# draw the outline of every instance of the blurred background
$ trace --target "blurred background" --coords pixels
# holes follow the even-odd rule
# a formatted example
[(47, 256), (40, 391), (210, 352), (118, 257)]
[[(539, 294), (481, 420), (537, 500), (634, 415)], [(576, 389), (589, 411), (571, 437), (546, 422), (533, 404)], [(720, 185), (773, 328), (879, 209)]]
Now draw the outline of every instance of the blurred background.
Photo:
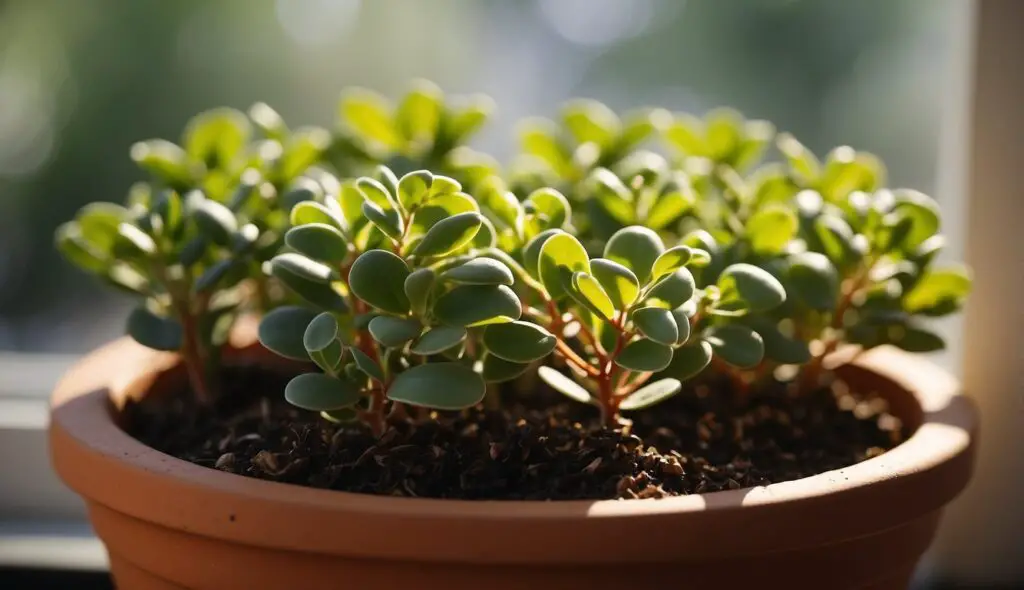
[[(121, 200), (140, 175), (127, 155), (133, 141), (157, 137), (177, 140), (188, 117), (215, 105), (246, 109), (256, 101), (267, 101), (291, 123), (335, 126), (338, 95), (344, 86), (365, 86), (392, 97), (405, 90), (412, 78), (428, 78), (451, 94), (483, 92), (498, 100), (496, 119), (478, 137), (475, 146), (505, 161), (516, 149), (512, 126), (525, 115), (554, 115), (564, 99), (594, 97), (617, 109), (653, 105), (700, 114), (716, 106), (732, 106), (753, 118), (767, 118), (820, 154), (839, 144), (876, 153), (887, 164), (891, 186), (911, 187), (936, 196), (946, 213), (950, 258), (963, 258), (965, 119), (971, 39), (971, 0), (437, 0), (224, 0), (218, 1), (0, 0), (0, 463), (20, 462), (19, 475), (0, 486), (0, 574), (5, 566), (103, 569), (103, 551), (91, 540), (80, 505), (50, 474), (45, 452), (45, 397), (61, 371), (81, 353), (122, 334), (127, 299), (99, 286), (58, 258), (52, 243), (53, 229), (88, 201)], [(42, 582), (23, 571), (9, 583), (37, 587), (108, 587), (103, 577)], [(952, 348), (935, 360), (960, 374), (960, 324), (955, 318), (941, 327)], [(962, 549), (976, 538), (964, 532), (944, 555), (964, 555), (958, 562), (985, 572), (979, 554)], [(922, 581), (950, 572), (942, 558), (924, 564)], [(999, 563), (1022, 563), (1008, 546)], [(970, 509), (960, 509), (959, 522), (974, 520), (974, 499)], [(1005, 406), (990, 406), (993, 413), (1006, 414)]]
[(290, 122), (334, 126), (339, 91), (356, 84), (396, 97), (415, 76), (431, 79), (449, 93), (485, 92), (498, 100), (498, 115), (476, 144), (501, 159), (514, 150), (513, 123), (528, 114), (554, 115), (563, 99), (591, 96), (619, 109), (650, 104), (700, 114), (718, 105), (734, 106), (750, 117), (767, 118), (820, 153), (841, 143), (879, 154), (888, 165), (892, 184), (935, 193), (940, 125), (952, 51), (955, 0), (766, 0), (718, 2), (703, 0), (449, 0), (422, 2), (347, 0), (229, 0), (217, 2), (125, 2), (120, 0), (0, 1), (0, 350), (79, 353), (121, 333), (124, 299), (101, 288), (58, 258), (52, 245), (52, 230), (89, 200), (123, 200), (130, 184), (141, 177), (127, 156), (131, 142), (158, 136), (177, 141), (186, 120), (197, 111), (221, 105), (246, 109), (257, 100), (270, 103)]

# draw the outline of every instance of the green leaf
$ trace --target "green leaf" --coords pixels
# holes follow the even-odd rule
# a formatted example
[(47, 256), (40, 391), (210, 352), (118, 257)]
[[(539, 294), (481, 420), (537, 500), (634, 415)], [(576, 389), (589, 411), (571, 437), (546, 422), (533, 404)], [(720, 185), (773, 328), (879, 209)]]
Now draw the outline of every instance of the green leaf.
[(839, 266), (844, 265), (851, 261), (856, 250), (853, 244), (854, 232), (846, 221), (836, 216), (826, 214), (817, 218), (814, 222), (814, 233), (822, 245), (824, 252), (833, 263)]
[(100, 255), (107, 255), (112, 251), (117, 238), (118, 228), (122, 222), (129, 219), (129, 213), (124, 207), (111, 203), (98, 202), (89, 204), (81, 208), (76, 216), (78, 231), (81, 238)]
[(837, 270), (827, 256), (814, 252), (804, 252), (790, 257), (789, 264), (789, 283), (793, 290), (795, 295), (809, 307), (816, 310), (827, 311), (835, 308), (839, 294), (840, 278)]
[(410, 307), (415, 314), (422, 315), (426, 312), (430, 295), (436, 279), (436, 274), (431, 268), (421, 268), (414, 271), (405, 278), (404, 285), (404, 291), (410, 303)]
[(192, 214), (201, 232), (212, 241), (223, 246), (229, 245), (232, 237), (238, 230), (237, 221), (232, 211), (218, 202), (206, 199), (192, 201)]
[(398, 315), (405, 315), (410, 309), (410, 301), (406, 294), (404, 284), (411, 272), (405, 261), (397, 255), (385, 250), (369, 250), (360, 255), (352, 265), (349, 276), (349, 287), (358, 298), (375, 308)]
[(633, 272), (619, 263), (603, 258), (598, 258), (590, 261), (591, 267), (591, 273), (611, 299), (615, 309), (625, 309), (635, 301), (639, 293), (639, 281)]
[(285, 253), (274, 257), (271, 261), (274, 276), (278, 276), (278, 270), (280, 269), (314, 282), (323, 283), (329, 283), (340, 278), (334, 270), (328, 266), (297, 253)]
[(587, 181), (594, 200), (599, 203), (610, 216), (620, 223), (625, 224), (634, 223), (636, 214), (633, 193), (616, 174), (605, 168), (597, 168), (590, 174)]
[(490, 258), (475, 258), (463, 264), (441, 273), (442, 280), (450, 281), (465, 284), (488, 285), (504, 285), (511, 286), (514, 282), (514, 277), (508, 266), (497, 260)]
[(770, 256), (780, 253), (796, 236), (799, 224), (796, 214), (790, 209), (781, 205), (770, 205), (755, 212), (749, 219), (746, 226), (746, 234), (754, 251), (758, 254), (764, 256)]
[(376, 144), (377, 148), (394, 149), (401, 145), (401, 138), (392, 120), (391, 113), (391, 106), (385, 98), (374, 92), (365, 89), (357, 88), (348, 91), (343, 95), (339, 105), (341, 120), (349, 129), (366, 141)]
[(304, 336), (307, 326), (317, 317), (317, 313), (306, 308), (295, 306), (282, 306), (270, 311), (261, 319), (258, 330), (258, 337), (263, 346), (280, 356), (295, 360), (308, 361), (309, 357), (304, 344)]
[(652, 280), (656, 280), (673, 272), (685, 266), (692, 259), (693, 250), (687, 246), (681, 245), (669, 249), (662, 253), (656, 260), (652, 269)]
[(76, 222), (68, 222), (61, 225), (56, 232), (56, 242), (58, 249), (65, 258), (83, 270), (93, 273), (104, 273), (110, 265), (109, 259), (99, 252), (90, 244), (83, 239), (79, 228)]
[[(479, 207), (475, 200), (463, 193), (452, 193), (430, 198), (427, 202), (421, 204), (416, 210), (411, 223), (410, 236), (425, 235), (430, 228), (447, 218), (464, 213), (479, 213)], [(442, 177), (435, 176), (432, 190), (437, 188)]]
[(562, 109), (563, 121), (577, 143), (582, 144), (591, 142), (602, 148), (610, 147), (621, 131), (622, 125), (618, 117), (609, 107), (595, 100), (589, 99), (578, 99), (567, 102)]
[(936, 202), (930, 197), (920, 192), (907, 189), (894, 190), (895, 203), (892, 212), (909, 221), (909, 228), (901, 244), (903, 251), (914, 251), (926, 240), (937, 234), (940, 228), (940, 211)]
[(406, 173), (399, 181), (398, 188), (398, 198), (400, 203), (406, 210), (410, 210), (419, 204), (425, 199), (429, 192), (433, 183), (434, 175), (425, 169)]
[(340, 263), (345, 260), (348, 254), (348, 246), (342, 233), (334, 226), (321, 223), (311, 223), (289, 229), (285, 235), (285, 243), (291, 248), (313, 259), (334, 263)]
[(435, 137), (438, 132), (443, 110), (443, 94), (437, 86), (424, 80), (420, 80), (415, 83), (416, 87), (407, 94), (399, 106), (395, 114), (395, 119), (397, 127), (406, 140), (429, 145), (433, 143)]
[(562, 274), (558, 267), (565, 267), (574, 272), (590, 272), (589, 258), (585, 249), (576, 238), (566, 232), (559, 232), (545, 241), (541, 249), (538, 265), (538, 269), (541, 281), (551, 297), (556, 300), (568, 295), (562, 283)]
[(202, 168), (190, 161), (186, 153), (181, 147), (163, 139), (151, 139), (133, 144), (130, 150), (130, 157), (140, 168), (176, 187), (192, 185), (197, 177), (201, 174)]
[(482, 216), (475, 212), (466, 212), (449, 217), (438, 222), (429, 229), (423, 239), (418, 243), (413, 252), (415, 255), (424, 257), (441, 256), (457, 250), (470, 242), (479, 230), (483, 222)]
[(461, 183), (454, 179), (447, 176), (439, 175), (434, 175), (432, 185), (427, 197), (430, 200), (435, 200), (442, 196), (458, 194), (462, 191), (462, 187)]
[(718, 286), (722, 294), (722, 301), (727, 302), (736, 298), (745, 305), (748, 310), (755, 312), (767, 311), (779, 306), (786, 300), (786, 293), (781, 283), (776, 278), (766, 271), (758, 267), (744, 263), (738, 263), (727, 267), (722, 273), (718, 282)]
[(615, 315), (615, 308), (610, 297), (595, 278), (585, 272), (574, 272), (571, 277), (571, 285), (577, 294), (585, 300), (585, 305), (605, 320), (609, 320)]
[(292, 226), (301, 226), (309, 224), (322, 224), (331, 226), (340, 231), (345, 231), (347, 225), (345, 221), (339, 213), (320, 203), (313, 201), (302, 201), (295, 205), (290, 212), (290, 222)]
[(401, 239), (404, 231), (404, 223), (401, 218), (400, 213), (395, 209), (384, 209), (369, 201), (365, 201), (362, 205), (362, 213), (368, 220), (382, 232), (389, 237), (397, 241)]
[(782, 364), (803, 364), (811, 360), (811, 353), (807, 342), (787, 335), (782, 332), (775, 322), (766, 318), (753, 318), (747, 321), (751, 326), (761, 337), (764, 343), (765, 357)]
[(332, 411), (353, 406), (359, 402), (361, 398), (358, 387), (346, 380), (338, 379), (321, 373), (307, 373), (295, 377), (286, 385), (284, 395), (287, 402), (302, 409), (314, 411)]
[(410, 353), (422, 355), (431, 355), (440, 353), (453, 348), (464, 342), (468, 334), (466, 329), (462, 327), (448, 326), (434, 326), (416, 340), (410, 348)]
[(462, 98), (458, 106), (449, 108), (449, 114), (445, 126), (449, 137), (456, 141), (463, 141), (476, 132), (486, 121), (495, 108), (494, 100), (485, 95), (478, 94)]
[(946, 344), (942, 337), (932, 332), (923, 329), (910, 326), (899, 327), (890, 330), (890, 342), (901, 349), (909, 352), (918, 353), (928, 353), (940, 351), (946, 349)]
[(198, 114), (189, 121), (184, 132), (183, 142), (186, 153), (194, 160), (206, 163), (212, 167), (227, 169), (231, 163), (241, 152), (248, 140), (251, 132), (249, 121), (244, 113), (230, 108), (216, 108)]
[(507, 361), (518, 363), (527, 363), (542, 359), (548, 355), (555, 349), (556, 339), (550, 332), (535, 324), (519, 321), (507, 323), (488, 325), (483, 332), (483, 343), (491, 354)]
[(553, 389), (574, 400), (583, 403), (591, 404), (591, 396), (589, 392), (570, 377), (549, 366), (540, 366), (538, 369), (538, 376)]
[(671, 274), (660, 279), (654, 286), (644, 300), (645, 304), (651, 306), (665, 307), (667, 309), (673, 309), (682, 305), (691, 299), (696, 291), (695, 280), (691, 272), (686, 267), (678, 269)]
[(370, 333), (377, 342), (389, 348), (399, 348), (418, 337), (423, 327), (419, 321), (411, 318), (398, 318), (391, 316), (377, 316), (370, 321), (368, 327)]
[(764, 356), (764, 343), (762, 337), (756, 332), (748, 327), (736, 324), (728, 324), (709, 327), (704, 334), (704, 340), (711, 345), (715, 355), (719, 356), (728, 364), (742, 368), (752, 368), (759, 364)]
[(654, 230), (661, 230), (684, 215), (693, 208), (697, 200), (696, 194), (690, 180), (685, 174), (678, 172), (662, 189), (657, 199), (650, 208), (644, 221), (644, 225)]
[[(225, 259), (217, 262), (204, 271), (196, 280), (193, 285), (193, 292), (200, 293), (212, 292), (214, 289), (222, 286), (229, 287), (234, 285), (223, 285), (222, 282), (234, 271), (240, 268), (241, 264), (235, 259)], [(234, 278), (240, 281), (244, 276), (236, 275)]]
[(327, 348), (337, 340), (339, 327), (336, 319), (332, 313), (324, 312), (312, 319), (308, 324), (304, 332), (303, 339), (303, 345), (306, 351), (311, 353), (317, 351), (321, 351)]
[[(680, 346), (687, 342), (690, 336), (691, 329), (690, 322), (691, 313), (690, 315), (687, 305), (683, 305), (671, 310), (671, 314), (676, 323), (677, 337), (673, 345)], [(696, 303), (692, 299), (689, 303)]]
[(278, 279), (292, 291), (310, 303), (322, 308), (342, 312), (348, 309), (342, 297), (331, 285), (330, 281), (336, 278), (330, 268), (297, 254), (280, 254), (270, 261), (271, 274)]
[(679, 337), (679, 328), (672, 312), (667, 309), (655, 307), (637, 308), (631, 315), (632, 322), (643, 335), (653, 341), (671, 346), (676, 345)]
[(711, 344), (705, 341), (696, 341), (675, 349), (672, 361), (664, 373), (682, 381), (690, 379), (698, 375), (710, 364), (713, 354)]
[(548, 220), (547, 228), (562, 228), (569, 219), (571, 212), (571, 207), (566, 197), (556, 190), (551, 188), (542, 188), (531, 193), (524, 202), (527, 210), (531, 209), (537, 213), (544, 215)]
[(515, 293), (507, 286), (464, 285), (455, 288), (441, 296), (434, 306), (434, 316), (444, 324), (467, 327), (518, 320), (521, 315), (521, 304)]
[(927, 271), (912, 290), (903, 297), (903, 305), (905, 310), (910, 313), (920, 313), (933, 316), (942, 315), (951, 310), (956, 310), (960, 308), (971, 290), (972, 280), (971, 276), (967, 269), (954, 267)]
[(673, 352), (672, 348), (649, 339), (641, 338), (627, 344), (615, 360), (616, 364), (628, 370), (643, 372), (654, 372), (663, 370), (671, 363)]
[(821, 171), (821, 165), (817, 158), (808, 149), (789, 133), (780, 133), (776, 140), (780, 151), (786, 156), (795, 175), (805, 183), (811, 183), (819, 178)]
[(646, 385), (631, 394), (621, 402), (619, 409), (627, 411), (643, 409), (655, 405), (664, 401), (677, 394), (682, 389), (682, 384), (679, 380), (672, 378), (666, 378)]
[(630, 226), (617, 231), (607, 242), (603, 256), (628, 268), (634, 273), (641, 284), (646, 284), (650, 278), (653, 264), (664, 251), (664, 246), (659, 236), (652, 230), (639, 226)]
[(138, 306), (128, 315), (126, 330), (128, 335), (140, 344), (149, 348), (162, 351), (178, 351), (182, 347), (183, 339), (182, 327), (176, 319), (156, 315), (144, 306)]
[(492, 354), (484, 354), (481, 364), (481, 374), (484, 380), (489, 383), (498, 383), (508, 381), (516, 378), (525, 373), (530, 367), (531, 363), (517, 363), (504, 360)]
[(483, 398), (486, 391), (486, 385), (482, 377), (473, 371), (470, 367), (458, 362), (442, 362), (418, 365), (398, 374), (387, 391), (387, 397), (393, 401), (407, 403), (411, 405), (442, 410), (458, 410), (477, 405)]
[(309, 351), (309, 356), (314, 362), (318, 366), (326, 373), (330, 375), (339, 375), (339, 370), (342, 366), (342, 361), (345, 349), (339, 340), (332, 340), (325, 349), (314, 351)]
[(542, 249), (547, 240), (563, 232), (557, 229), (549, 229), (538, 234), (528, 242), (524, 249), (523, 258), (523, 263), (524, 267), (531, 276), (539, 279), (539, 262)]
[(356, 365), (361, 371), (371, 378), (382, 383), (385, 379), (384, 374), (379, 364), (372, 359), (358, 348), (353, 347), (348, 350), (350, 350)]

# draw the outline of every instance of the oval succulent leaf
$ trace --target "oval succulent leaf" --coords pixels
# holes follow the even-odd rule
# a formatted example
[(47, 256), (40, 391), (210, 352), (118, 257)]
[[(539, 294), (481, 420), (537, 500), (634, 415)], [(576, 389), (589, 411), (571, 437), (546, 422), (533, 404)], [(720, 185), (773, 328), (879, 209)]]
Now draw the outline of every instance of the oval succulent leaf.
[(518, 363), (505, 360), (492, 354), (485, 354), (481, 362), (481, 374), (484, 380), (489, 383), (499, 383), (508, 381), (516, 378), (525, 373), (532, 366), (528, 363)]
[(653, 264), (664, 251), (664, 246), (660, 237), (651, 229), (639, 226), (630, 226), (617, 231), (607, 242), (603, 256), (628, 268), (634, 273), (641, 284), (646, 284), (650, 278)]
[(449, 325), (466, 327), (517, 320), (521, 315), (521, 304), (517, 296), (509, 287), (502, 285), (493, 286), (473, 285), (465, 285), (456, 287), (438, 299), (433, 309), (435, 317), (442, 322)]
[(295, 360), (308, 361), (309, 357), (304, 342), (304, 335), (307, 327), (317, 316), (316, 312), (303, 307), (293, 306), (283, 306), (270, 311), (261, 319), (258, 330), (258, 338), (263, 346), (280, 356)]
[(655, 307), (639, 308), (633, 312), (631, 318), (633, 323), (644, 336), (658, 343), (673, 346), (677, 344), (679, 337), (679, 328), (672, 312), (667, 309)]
[(350, 348), (356, 367), (366, 375), (379, 382), (383, 382), (385, 378), (383, 371), (379, 364), (360, 349), (353, 347)]
[(308, 224), (323, 224), (331, 226), (340, 231), (344, 231), (346, 227), (346, 223), (339, 213), (320, 203), (313, 201), (302, 201), (295, 205), (290, 212), (290, 222), (292, 226), (300, 226)]
[(433, 182), (434, 176), (428, 170), (420, 170), (411, 172), (403, 176), (398, 182), (399, 202), (408, 210), (410, 210), (424, 200), (429, 192)]
[[(276, 257), (270, 262), (270, 273), (277, 278), (290, 290), (311, 304), (323, 309), (341, 312), (347, 311), (347, 306), (342, 296), (335, 290), (331, 284), (319, 277), (334, 278), (331, 270), (323, 265), (312, 261), (297, 254), (284, 254)], [(308, 262), (292, 264), (288, 257), (296, 257)], [(309, 278), (311, 273), (318, 278)], [(308, 264), (317, 266), (304, 267)]]
[(338, 229), (331, 225), (320, 223), (311, 223), (289, 229), (285, 235), (285, 243), (291, 248), (313, 259), (334, 263), (341, 263), (348, 256), (348, 248), (344, 237)]
[(573, 294), (577, 294), (585, 300), (585, 305), (603, 319), (609, 320), (615, 315), (615, 307), (610, 297), (595, 278), (585, 272), (576, 272), (572, 274), (571, 282), (574, 292)]
[(789, 283), (798, 298), (811, 308), (824, 311), (833, 309), (836, 305), (839, 292), (839, 285), (840, 281), (838, 272), (828, 257), (822, 254), (813, 252), (804, 252), (791, 257), (789, 269)]
[(688, 302), (694, 295), (696, 291), (695, 279), (690, 271), (686, 267), (678, 269), (671, 274), (661, 278), (653, 287), (645, 298), (645, 304), (653, 306), (665, 307), (667, 309), (674, 309)]
[(467, 212), (455, 215), (442, 220), (432, 226), (415, 248), (413, 253), (418, 256), (442, 256), (459, 249), (469, 243), (480, 229), (484, 218), (477, 212)]
[(238, 230), (237, 220), (231, 210), (219, 203), (208, 199), (202, 199), (192, 201), (192, 214), (201, 232), (212, 241), (221, 245), (229, 245), (233, 234)]
[(679, 380), (672, 378), (666, 378), (646, 385), (631, 394), (621, 402), (619, 408), (626, 411), (643, 409), (660, 403), (668, 399), (678, 393), (682, 389), (682, 384)]
[(673, 272), (683, 267), (691, 260), (693, 252), (692, 249), (684, 245), (680, 245), (669, 249), (662, 253), (656, 260), (652, 269), (652, 279), (656, 280)]
[(405, 282), (410, 273), (409, 267), (402, 258), (386, 250), (369, 250), (360, 255), (352, 265), (349, 275), (349, 286), (354, 294), (360, 299), (375, 308), (398, 315), (405, 315), (410, 309), (410, 302), (405, 292)]
[(314, 411), (331, 411), (353, 406), (359, 402), (361, 396), (357, 387), (350, 382), (319, 373), (309, 373), (296, 376), (286, 385), (284, 394), (286, 401), (295, 406), (304, 409)]
[(411, 308), (414, 313), (418, 315), (423, 315), (426, 311), (430, 295), (436, 280), (436, 274), (431, 268), (421, 268), (414, 271), (407, 276), (404, 282), (404, 291), (410, 303)]
[(401, 239), (404, 231), (404, 223), (399, 212), (395, 209), (385, 209), (374, 203), (366, 200), (361, 207), (361, 211), (366, 218), (383, 233), (392, 239), (397, 241)]
[(727, 363), (740, 368), (751, 368), (759, 364), (764, 356), (764, 343), (762, 337), (756, 332), (748, 327), (736, 324), (727, 324), (709, 327), (704, 334), (704, 340), (710, 344), (715, 354)]
[(459, 410), (478, 404), (483, 398), (486, 391), (486, 385), (482, 377), (467, 366), (458, 362), (443, 362), (417, 365), (398, 374), (387, 390), (388, 399), (417, 406), (443, 410)]
[(565, 225), (569, 217), (571, 210), (569, 203), (565, 196), (556, 190), (551, 188), (545, 188), (532, 192), (525, 201), (527, 205), (532, 206), (533, 210), (544, 215), (548, 220), (548, 228), (556, 229), (561, 228)]
[(545, 288), (553, 299), (560, 299), (568, 294), (563, 285), (563, 272), (559, 268), (564, 267), (573, 272), (589, 272), (590, 268), (588, 255), (585, 249), (576, 238), (569, 234), (560, 231), (545, 241), (541, 249), (538, 266), (540, 278)]
[(307, 326), (304, 332), (303, 339), (303, 346), (307, 352), (314, 352), (321, 351), (327, 348), (337, 340), (339, 326), (336, 319), (331, 313), (323, 312), (315, 317)]
[(750, 311), (757, 312), (770, 310), (782, 304), (786, 299), (786, 294), (783, 286), (776, 278), (766, 271), (750, 264), (738, 263), (727, 267), (722, 273), (718, 282), (718, 286), (722, 293), (723, 301), (727, 301), (730, 297), (734, 296), (744, 303)]
[(760, 255), (767, 256), (778, 254), (790, 243), (796, 235), (799, 223), (796, 214), (788, 207), (781, 205), (770, 205), (755, 212), (748, 221), (746, 227), (746, 235), (754, 251)]
[(464, 342), (468, 334), (466, 329), (462, 327), (452, 326), (436, 326), (431, 328), (414, 342), (410, 349), (413, 354), (428, 355), (438, 354), (458, 346)]
[(510, 286), (514, 284), (514, 276), (506, 264), (491, 258), (476, 258), (442, 273), (441, 278), (448, 281), (465, 284), (484, 285), (505, 285)]
[(946, 315), (940, 312), (956, 311), (960, 307), (971, 290), (972, 278), (965, 268), (948, 268), (944, 269), (931, 270), (924, 275), (911, 291), (904, 296), (903, 302), (905, 310), (911, 313), (922, 313), (928, 315)]
[[(675, 321), (677, 330), (677, 337), (674, 345), (679, 346), (685, 344), (689, 339), (691, 330), (690, 321), (691, 316), (688, 312), (687, 305), (683, 305), (671, 310), (672, 317)], [(692, 299), (690, 303), (695, 303)]]
[(542, 359), (554, 350), (556, 343), (556, 337), (540, 326), (531, 323), (519, 321), (488, 325), (483, 332), (483, 343), (490, 353), (504, 360), (519, 363), (527, 363)]
[(538, 376), (546, 383), (555, 390), (572, 399), (581, 403), (591, 403), (591, 396), (588, 391), (568, 376), (551, 367), (545, 365), (538, 368)]
[(524, 267), (531, 276), (539, 279), (539, 262), (543, 246), (550, 238), (561, 233), (561, 230), (553, 229), (546, 230), (538, 234), (528, 242), (524, 250), (523, 257)]
[(701, 340), (684, 345), (676, 349), (673, 354), (672, 363), (665, 369), (665, 373), (677, 379), (684, 381), (696, 376), (704, 370), (711, 362), (713, 355), (711, 343)]
[(285, 274), (298, 276), (307, 280), (319, 283), (327, 283), (339, 279), (338, 275), (328, 266), (297, 253), (285, 253), (274, 257), (271, 261), (272, 274), (286, 281)]
[(670, 363), (673, 356), (673, 351), (671, 347), (645, 338), (640, 338), (626, 345), (615, 360), (616, 364), (626, 369), (643, 372), (654, 372), (664, 370)]
[(592, 275), (601, 285), (612, 301), (613, 305), (616, 309), (624, 309), (633, 304), (639, 293), (639, 281), (633, 272), (619, 263), (603, 258), (598, 258), (590, 261)]
[(372, 337), (381, 344), (390, 348), (399, 348), (418, 337), (423, 329), (419, 321), (409, 318), (399, 318), (381, 315), (374, 318), (369, 322), (368, 329)]
[(127, 320), (126, 331), (135, 341), (149, 348), (162, 351), (177, 351), (181, 348), (183, 341), (183, 332), (180, 323), (172, 318), (157, 315), (144, 306), (138, 306), (130, 313)]

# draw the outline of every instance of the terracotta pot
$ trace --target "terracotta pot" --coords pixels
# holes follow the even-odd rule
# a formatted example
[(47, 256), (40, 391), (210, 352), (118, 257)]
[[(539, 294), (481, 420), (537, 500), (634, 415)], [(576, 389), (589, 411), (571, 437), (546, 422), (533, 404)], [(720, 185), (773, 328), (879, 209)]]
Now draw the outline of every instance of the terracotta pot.
[(920, 359), (883, 348), (839, 369), (847, 380), (887, 397), (895, 414), (916, 431), (896, 449), (855, 466), (796, 481), (757, 488), (657, 500), (541, 502), (477, 502), (379, 497), (305, 488), (247, 478), (190, 464), (145, 447), (118, 428), (116, 407), (127, 397), (161, 389), (153, 380), (174, 361), (122, 339), (88, 356), (61, 381), (53, 398), (51, 437), (53, 461), (60, 476), (87, 501), (93, 525), (108, 549), (114, 578), (122, 590), (193, 588), (207, 590), (349, 588), (361, 590), (425, 589), (562, 590), (572, 589), (677, 588), (903, 589), (932, 538), (943, 508), (969, 481), (973, 458), (975, 414), (954, 379)]

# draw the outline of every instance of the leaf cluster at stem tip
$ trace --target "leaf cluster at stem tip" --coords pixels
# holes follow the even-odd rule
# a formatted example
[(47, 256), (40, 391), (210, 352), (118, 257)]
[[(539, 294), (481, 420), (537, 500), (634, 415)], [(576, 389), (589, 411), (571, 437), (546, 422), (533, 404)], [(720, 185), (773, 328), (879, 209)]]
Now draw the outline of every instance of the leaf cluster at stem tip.
[(885, 166), (873, 155), (840, 145), (820, 158), (789, 134), (725, 108), (700, 117), (647, 107), (620, 114), (594, 100), (570, 100), (553, 119), (529, 118), (516, 127), (520, 151), (506, 167), (468, 145), (495, 108), (485, 96), (451, 97), (422, 79), (395, 102), (364, 88), (344, 91), (333, 128), (291, 127), (269, 106), (260, 102), (245, 112), (220, 107), (193, 117), (177, 143), (161, 139), (138, 142), (129, 153), (146, 178), (130, 188), (126, 201), (89, 203), (56, 231), (56, 244), (67, 260), (140, 301), (127, 320), (127, 332), (145, 347), (180, 352), (199, 401), (216, 398), (218, 357), (238, 316), (260, 316), (259, 339), (270, 351), (316, 368), (291, 380), (283, 395), (291, 403), (335, 421), (359, 422), (380, 434), (391, 417), (415, 409), (461, 411), (535, 376), (572, 400), (597, 406), (607, 427), (623, 424), (623, 413), (650, 407), (678, 394), (685, 382), (725, 373), (740, 394), (768, 379), (784, 379), (800, 392), (819, 387), (827, 376), (824, 359), (840, 347), (896, 346), (912, 352), (934, 352), (944, 345), (928, 321), (960, 311), (972, 285), (968, 269), (939, 261), (944, 242), (936, 201), (915, 190), (887, 187)]

